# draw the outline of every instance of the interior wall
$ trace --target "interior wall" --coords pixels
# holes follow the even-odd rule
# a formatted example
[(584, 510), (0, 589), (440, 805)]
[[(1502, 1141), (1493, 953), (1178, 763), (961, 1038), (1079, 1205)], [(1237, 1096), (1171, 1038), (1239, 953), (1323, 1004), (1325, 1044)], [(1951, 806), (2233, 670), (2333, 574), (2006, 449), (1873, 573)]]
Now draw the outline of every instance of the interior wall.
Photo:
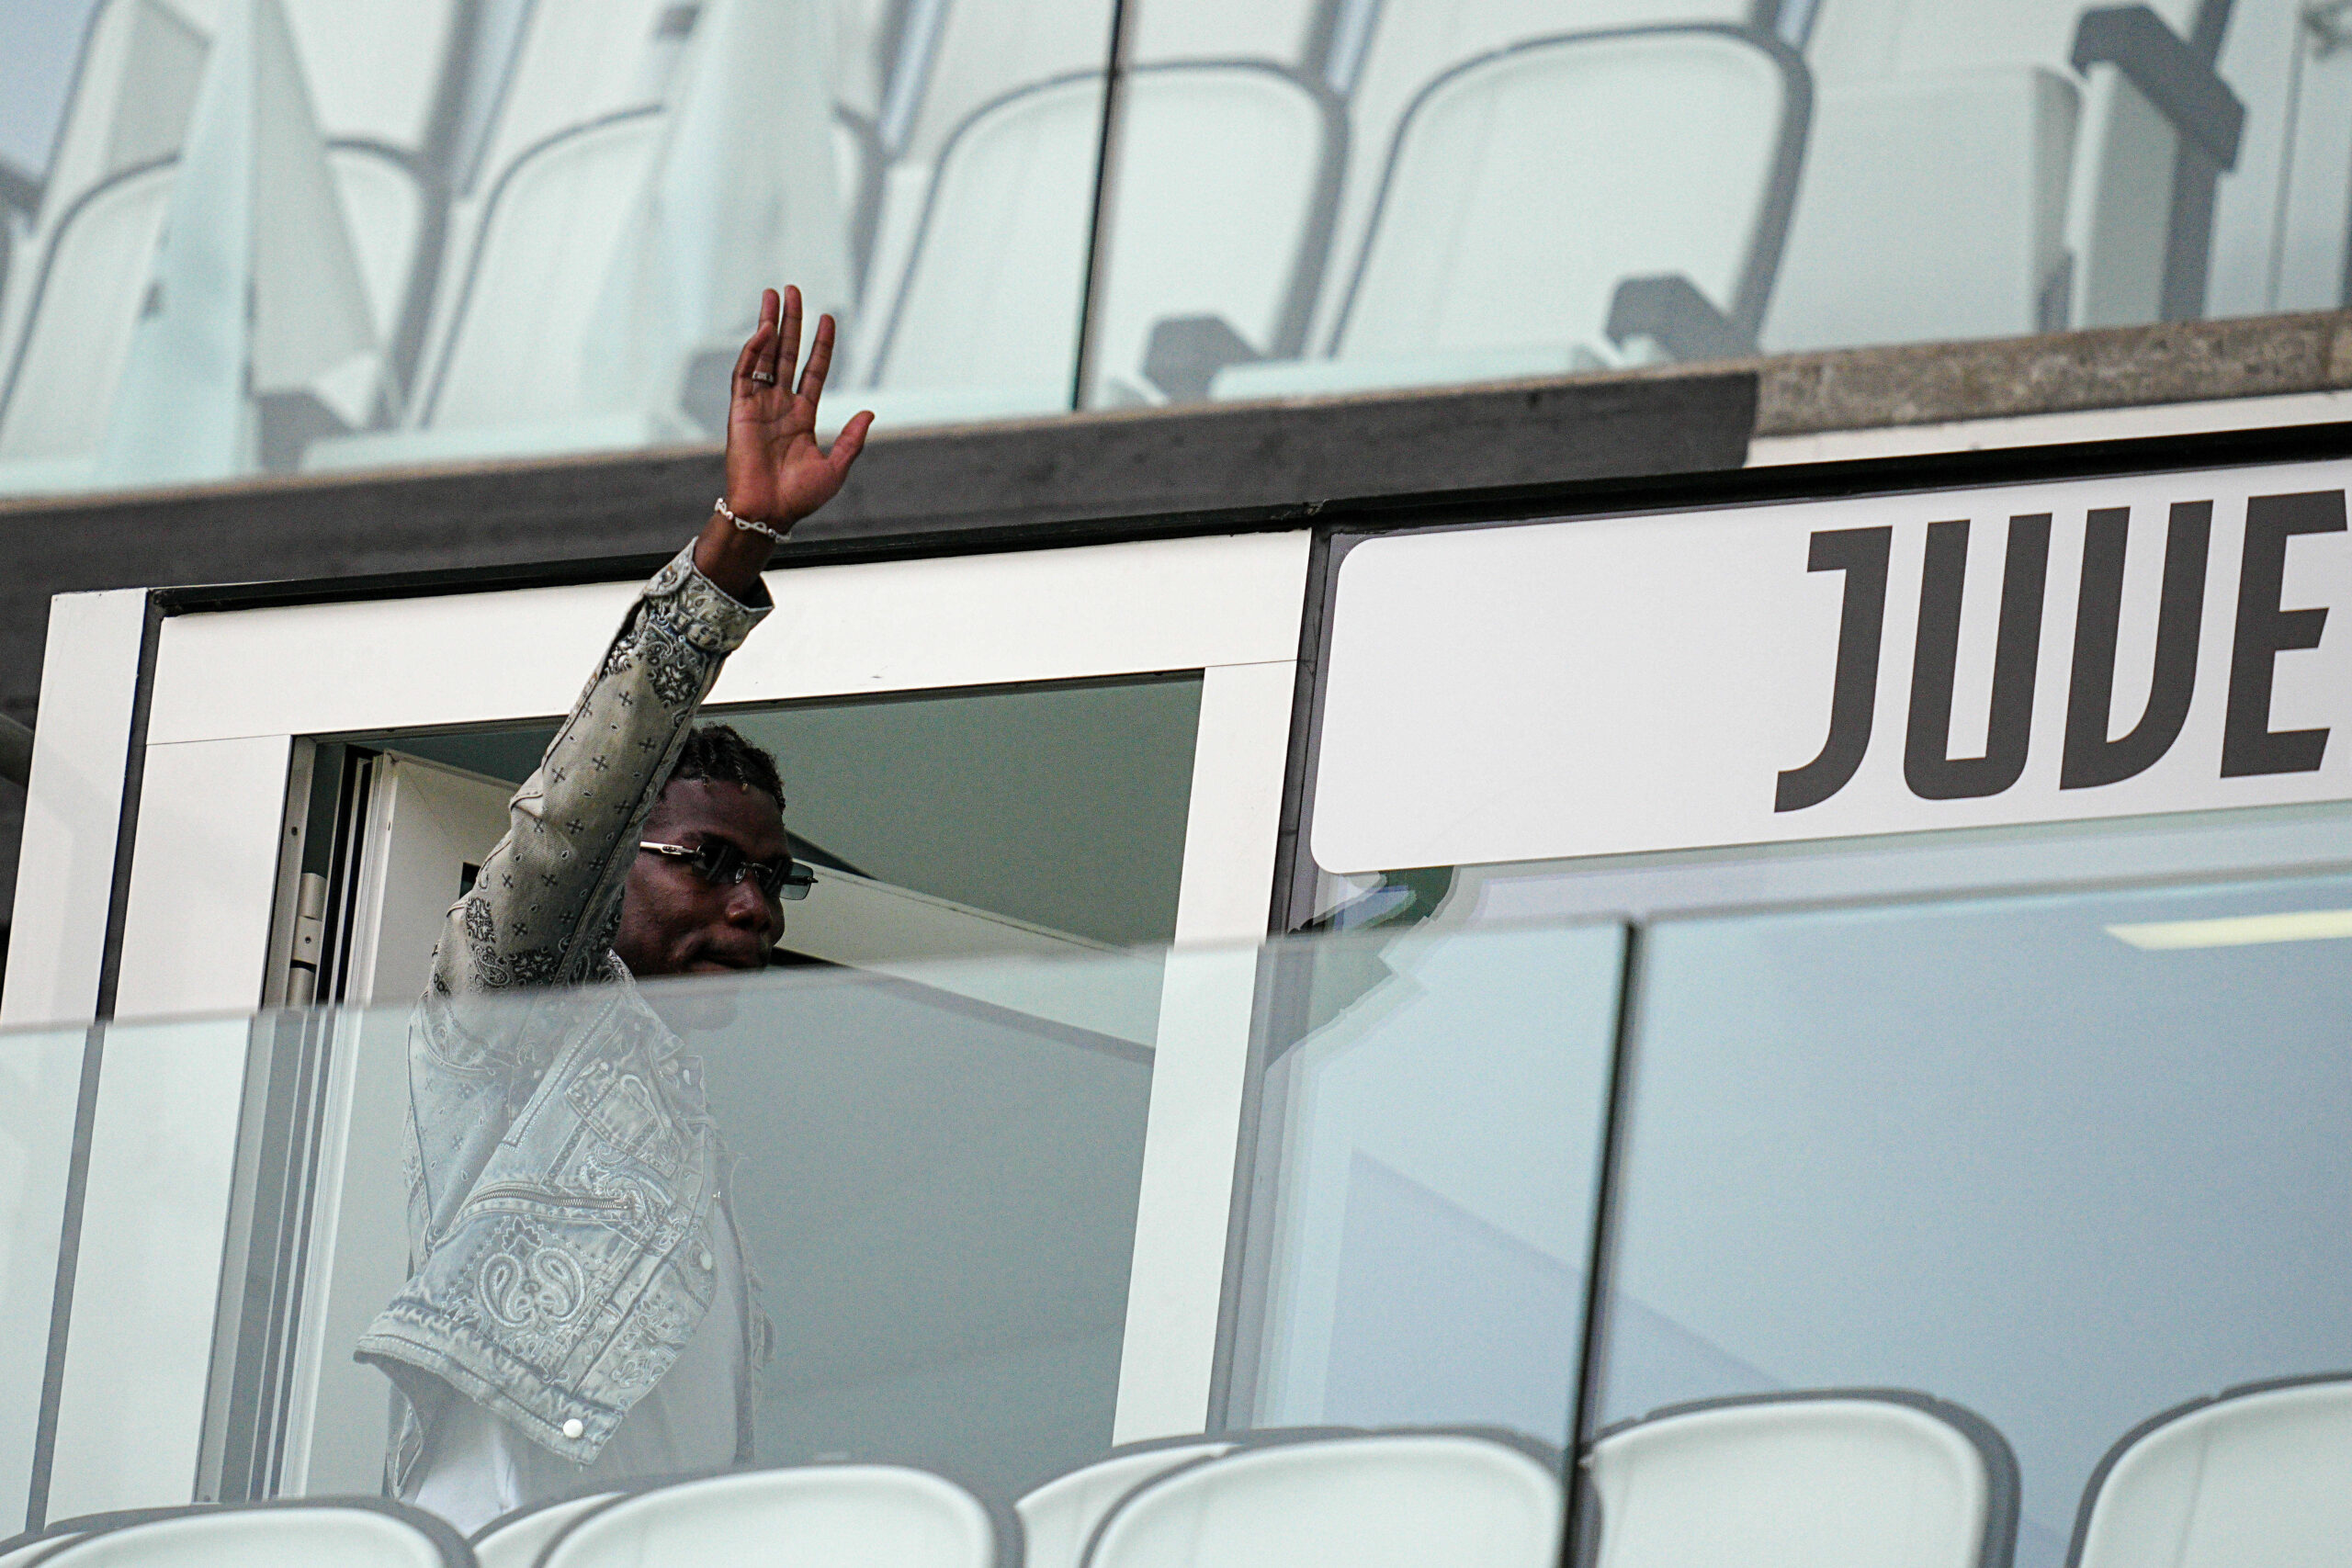
[[(777, 756), (787, 795), (786, 826), (798, 838), (874, 878), (1114, 945), (1160, 944), (1173, 939), (1201, 690), (1196, 673), (1166, 678), (828, 702), (778, 708), (710, 711)], [(535, 725), (447, 735), (403, 735), (383, 742), (391, 749), (517, 784), (537, 764), (554, 727)]]

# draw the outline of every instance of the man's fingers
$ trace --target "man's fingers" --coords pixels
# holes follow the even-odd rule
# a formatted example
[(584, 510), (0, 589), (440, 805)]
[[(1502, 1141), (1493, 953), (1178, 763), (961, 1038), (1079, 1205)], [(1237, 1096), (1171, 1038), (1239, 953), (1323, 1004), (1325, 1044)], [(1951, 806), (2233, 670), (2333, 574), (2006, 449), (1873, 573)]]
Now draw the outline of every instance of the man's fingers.
[(827, 463), (838, 479), (845, 476), (862, 449), (875, 416), (871, 411), (861, 411), (848, 421), (835, 438), (826, 457)]
[(773, 324), (763, 321), (747, 341), (740, 353), (733, 375), (740, 389), (749, 389), (753, 384), (751, 379), (762, 365), (763, 353), (774, 344), (775, 336)]
[(835, 321), (829, 313), (820, 317), (808, 363), (801, 374), (797, 395), (808, 400), (813, 410), (820, 395), (829, 370), (836, 335)]
[(802, 324), (802, 300), (797, 287), (787, 286), (783, 294), (779, 347), (776, 355), (768, 367), (781, 376), (792, 373), (798, 366)]
[(784, 305), (783, 298), (775, 289), (766, 289), (763, 291), (758, 326), (752, 340), (761, 346), (750, 372), (761, 384), (772, 386), (778, 383), (778, 355), (780, 321)]

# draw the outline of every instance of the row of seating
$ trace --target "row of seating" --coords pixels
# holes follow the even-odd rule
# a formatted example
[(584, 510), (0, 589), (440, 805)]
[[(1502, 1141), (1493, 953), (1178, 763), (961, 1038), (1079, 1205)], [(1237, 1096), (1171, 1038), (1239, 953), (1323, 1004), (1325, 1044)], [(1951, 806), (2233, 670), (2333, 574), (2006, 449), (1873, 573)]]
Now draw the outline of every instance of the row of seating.
[[(679, 1568), (717, 1562), (851, 1568), (1268, 1568), (1331, 1561), (1360, 1568), (1546, 1568), (1558, 1561), (1564, 1510), (1562, 1455), (1517, 1434), (1476, 1428), (1274, 1429), (1132, 1444), (1034, 1490), (1004, 1510), (927, 1470), (852, 1463), (741, 1470), (546, 1502), (492, 1523), (466, 1542), (432, 1515), (375, 1499), (326, 1499), (158, 1510), (65, 1521), (39, 1536), (0, 1544), (0, 1568), (251, 1568), (324, 1562), (345, 1568)], [(1586, 1568), (2004, 1568), (2014, 1552), (2019, 1497), (2016, 1460), (1996, 1429), (1963, 1407), (1905, 1390), (1837, 1390), (1720, 1399), (1668, 1408), (1603, 1432), (1580, 1467), (1588, 1502), (1575, 1559)], [(2092, 1473), (2066, 1561), (2071, 1568), (2224, 1562), (2259, 1568), (2339, 1562), (2352, 1527), (2352, 1373), (2256, 1383), (2162, 1413), (2121, 1438)]]
[(1307, 59), (1307, 6), (1285, 4), (1235, 57), (1165, 23), (1122, 81), (1114, 205), (1096, 243), (1106, 0), (908, 0), (895, 42), (823, 62), (805, 39), (876, 30), (866, 0), (842, 0), (828, 29), (812, 0), (487, 0), (464, 28), (454, 0), (361, 8), (335, 0), (100, 0), (50, 179), (0, 304), (0, 490), (205, 477), (253, 468), (429, 461), (698, 438), (716, 429), (746, 298), (786, 275), (850, 321), (836, 417), (865, 401), (905, 422), (1064, 409), (1089, 321), (1088, 404), (1289, 395), (1891, 339), (1996, 335), (2177, 314), (2210, 244), (2212, 180), (2233, 161), (2244, 109), (2214, 71), (2225, 7), (2198, 0), (2086, 9), (2082, 0), (1609, 1), (1339, 6), (1362, 26)]

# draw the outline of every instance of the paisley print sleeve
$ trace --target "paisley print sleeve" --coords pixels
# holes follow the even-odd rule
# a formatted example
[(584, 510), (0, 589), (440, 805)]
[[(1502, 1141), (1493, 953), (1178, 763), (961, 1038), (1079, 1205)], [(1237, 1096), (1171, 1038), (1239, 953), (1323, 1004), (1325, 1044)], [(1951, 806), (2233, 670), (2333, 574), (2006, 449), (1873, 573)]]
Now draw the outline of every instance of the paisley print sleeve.
[[(483, 862), (473, 889), (450, 910), (433, 964), (432, 989), (445, 996), (585, 981), (599, 977), (616, 922), (622, 889), (639, 830), (721, 665), (772, 606), (737, 604), (695, 569), (690, 545), (645, 585), (539, 765), (511, 800), (509, 831)], [(452, 1055), (469, 1054), (453, 1040)]]

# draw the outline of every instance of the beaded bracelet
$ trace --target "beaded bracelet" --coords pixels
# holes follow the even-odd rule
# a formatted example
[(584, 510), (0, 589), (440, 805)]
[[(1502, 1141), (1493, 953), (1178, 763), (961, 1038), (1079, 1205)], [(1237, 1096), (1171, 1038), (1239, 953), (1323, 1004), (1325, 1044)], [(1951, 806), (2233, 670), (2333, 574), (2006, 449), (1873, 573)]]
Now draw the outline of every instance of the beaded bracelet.
[(717, 513), (724, 517), (737, 529), (763, 535), (780, 544), (786, 542), (786, 535), (761, 521), (741, 517), (734, 513), (722, 495), (714, 503)]

